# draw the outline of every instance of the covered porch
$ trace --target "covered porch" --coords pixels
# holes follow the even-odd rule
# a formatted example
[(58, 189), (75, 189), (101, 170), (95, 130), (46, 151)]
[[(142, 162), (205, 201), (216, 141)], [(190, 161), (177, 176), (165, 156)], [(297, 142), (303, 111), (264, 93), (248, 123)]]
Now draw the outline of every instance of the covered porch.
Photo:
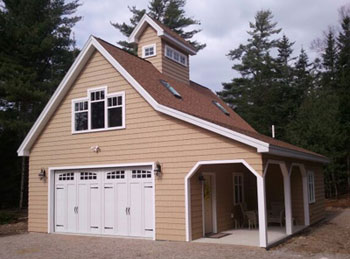
[(244, 160), (228, 160), (224, 161), (203, 161), (198, 163), (186, 177), (187, 202), (186, 209), (187, 236), (188, 241), (266, 247), (270, 246), (303, 229), (309, 225), (307, 186), (307, 179), (305, 169), (302, 164), (290, 163), (288, 168), (284, 161), (269, 160), (265, 163), (263, 172), (259, 174)]

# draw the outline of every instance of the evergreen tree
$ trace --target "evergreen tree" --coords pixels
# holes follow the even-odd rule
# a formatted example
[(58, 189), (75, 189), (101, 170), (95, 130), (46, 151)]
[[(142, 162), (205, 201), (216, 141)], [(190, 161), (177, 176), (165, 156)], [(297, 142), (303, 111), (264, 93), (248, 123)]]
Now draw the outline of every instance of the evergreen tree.
[(338, 119), (339, 115), (339, 102), (338, 97), (332, 90), (312, 89), (306, 97), (298, 110), (295, 119), (288, 124), (286, 132), (286, 137), (291, 143), (326, 156), (330, 159), (330, 163), (327, 167), (325, 173), (325, 177), (327, 196), (337, 196), (339, 180), (338, 173), (341, 167), (341, 166), (338, 162), (341, 155), (340, 148), (343, 136), (340, 123)]
[[(202, 44), (196, 41), (191, 41), (192, 37), (201, 30), (197, 30), (185, 31), (184, 29), (189, 26), (194, 25), (200, 25), (200, 22), (189, 17), (186, 17), (184, 7), (187, 1), (183, 0), (151, 0), (148, 7), (148, 11), (145, 9), (138, 9), (134, 6), (129, 8), (130, 12), (132, 13), (132, 17), (130, 19), (130, 24), (124, 23), (112, 23), (113, 26), (121, 32), (124, 36), (129, 37), (132, 32), (145, 13), (164, 24), (177, 33), (185, 39), (189, 41), (197, 50), (203, 49), (207, 44)], [(126, 41), (119, 41), (118, 44), (122, 46), (126, 50), (136, 55), (137, 51), (137, 46)]]
[(275, 91), (276, 91), (275, 96), (276, 98), (274, 104), (273, 104), (276, 108), (275, 122), (277, 123), (275, 126), (276, 132), (278, 137), (284, 139), (285, 133), (285, 127), (288, 122), (293, 119), (296, 111), (298, 107), (295, 101), (296, 96), (295, 89), (293, 83), (293, 79), (294, 69), (290, 63), (296, 58), (292, 57), (293, 51), (292, 47), (295, 43), (290, 41), (286, 35), (283, 35), (282, 39), (278, 42), (277, 47), (278, 54), (275, 66), (276, 70), (275, 83), (276, 84)]
[(313, 78), (311, 69), (313, 64), (309, 62), (309, 60), (308, 56), (306, 52), (302, 47), (301, 50), (296, 62), (295, 61), (294, 70), (294, 77), (293, 84), (294, 92), (293, 101), (296, 102), (296, 107), (299, 107), (303, 101), (303, 100), (307, 95), (313, 88), (314, 87), (313, 82)]
[(269, 135), (271, 124), (275, 124), (274, 118), (276, 106), (273, 105), (276, 98), (275, 84), (274, 79), (276, 75), (275, 68), (276, 61), (270, 54), (278, 45), (278, 40), (272, 38), (279, 33), (282, 29), (276, 28), (278, 24), (272, 21), (273, 17), (271, 11), (262, 10), (258, 12), (255, 17), (255, 22), (250, 23), (251, 31), (247, 32), (250, 36), (246, 45), (241, 44), (238, 48), (232, 50), (228, 53), (228, 57), (234, 61), (238, 61), (231, 67), (242, 75), (232, 80), (232, 82), (223, 84), (224, 88), (218, 95), (233, 108), (258, 131)]
[(343, 159), (342, 161), (347, 175), (348, 189), (350, 193), (350, 9), (342, 9), (341, 18), (341, 30), (337, 39), (337, 45), (339, 53), (337, 64), (338, 76), (338, 90), (340, 102), (340, 120), (342, 127), (344, 137), (342, 142), (343, 144), (342, 148), (343, 152)]
[(323, 86), (335, 88), (336, 86), (335, 82), (336, 74), (337, 52), (336, 40), (335, 38), (334, 31), (330, 28), (326, 35), (326, 47), (323, 53), (322, 54), (322, 64), (325, 71), (322, 74)]
[[(11, 156), (1, 157), (0, 165), (4, 168), (8, 168), (8, 173), (19, 176), (18, 167), (13, 161), (18, 161), (16, 150), (51, 95), (72, 63), (77, 50), (73, 49), (74, 41), (71, 37), (71, 29), (81, 18), (73, 15), (79, 5), (78, 1), (74, 0), (67, 3), (63, 0), (2, 0), (0, 11), (0, 130), (0, 139), (11, 137), (6, 142), (0, 141), (1, 150), (6, 150)], [(11, 190), (18, 190), (18, 180), (15, 186), (11, 186)], [(5, 146), (5, 142), (13, 144)], [(6, 184), (6, 180), (1, 182)], [(2, 185), (0, 191), (3, 191)], [(1, 198), (5, 196), (0, 194)]]

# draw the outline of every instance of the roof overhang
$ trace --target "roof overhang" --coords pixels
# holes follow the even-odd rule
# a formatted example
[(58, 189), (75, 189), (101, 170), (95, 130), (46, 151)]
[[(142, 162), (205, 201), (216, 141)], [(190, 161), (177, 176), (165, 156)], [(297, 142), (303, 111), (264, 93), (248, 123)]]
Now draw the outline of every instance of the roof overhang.
[(187, 46), (183, 43), (168, 33), (151, 18), (146, 14), (144, 14), (140, 21), (132, 32), (128, 39), (129, 44), (130, 43), (138, 43), (139, 39), (139, 38), (148, 25), (152, 27), (157, 33), (157, 36), (164, 38), (183, 50), (187, 53), (191, 55), (196, 55), (197, 51)]
[(328, 163), (328, 159), (306, 153), (279, 147), (273, 146), (268, 143), (221, 126), (169, 107), (160, 104), (143, 88), (97, 40), (91, 35), (87, 42), (56, 90), (51, 98), (25, 138), (17, 151), (19, 156), (29, 156), (31, 148), (47, 124), (53, 114), (59, 105), (85, 65), (95, 50), (99, 51), (104, 58), (116, 69), (155, 110), (162, 113), (197, 126), (228, 138), (255, 148), (260, 153), (267, 153), (280, 156), (290, 157), (324, 163)]
[(326, 157), (319, 156), (315, 154), (307, 153), (289, 149), (276, 146), (272, 145), (270, 145), (268, 154), (285, 157), (288, 157), (297, 159), (306, 160), (314, 162), (326, 164), (330, 162), (328, 158)]

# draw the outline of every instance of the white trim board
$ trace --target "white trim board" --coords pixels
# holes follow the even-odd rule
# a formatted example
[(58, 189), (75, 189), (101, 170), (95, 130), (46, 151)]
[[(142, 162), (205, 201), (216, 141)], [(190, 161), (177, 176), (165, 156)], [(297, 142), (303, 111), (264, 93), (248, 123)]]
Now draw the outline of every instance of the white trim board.
[[(75, 61), (62, 81), (29, 132), (18, 149), (17, 152), (19, 156), (29, 156), (30, 150), (35, 141), (66, 94), (76, 78), (92, 54), (95, 50), (99, 51), (107, 60), (150, 105), (157, 111), (181, 120), (218, 134), (247, 145), (256, 148), (257, 152), (266, 153), (270, 152), (270, 144), (266, 142), (259, 140), (221, 126), (177, 110), (168, 107), (158, 103), (120, 64), (117, 60), (112, 57), (107, 50), (103, 48), (101, 44), (92, 36), (90, 37)], [(301, 158), (308, 160), (316, 159), (324, 161), (320, 157), (296, 151), (292, 151), (288, 149), (278, 148), (279, 152), (284, 152), (280, 155)]]
[(279, 165), (283, 178), (284, 194), (284, 199), (285, 215), (286, 229), (286, 233), (287, 235), (291, 235), (293, 231), (292, 212), (291, 195), (290, 176), (285, 162), (283, 161), (269, 159), (266, 164), (264, 169), (263, 176), (266, 181), (266, 176), (269, 165), (272, 164)]

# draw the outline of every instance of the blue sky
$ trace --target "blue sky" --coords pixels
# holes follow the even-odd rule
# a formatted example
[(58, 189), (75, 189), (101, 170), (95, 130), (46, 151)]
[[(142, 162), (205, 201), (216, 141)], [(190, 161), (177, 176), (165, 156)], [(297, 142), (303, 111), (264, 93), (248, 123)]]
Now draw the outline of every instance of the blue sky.
[[(249, 30), (249, 21), (253, 21), (255, 13), (262, 9), (270, 9), (274, 15), (274, 19), (283, 30), (282, 32), (295, 42), (295, 56), (299, 53), (301, 47), (307, 49), (311, 59), (318, 55), (310, 49), (310, 45), (313, 40), (322, 36), (323, 31), (327, 30), (328, 26), (338, 26), (338, 9), (345, 4), (349, 4), (349, 0), (188, 0), (185, 9), (187, 15), (201, 21), (201, 32), (194, 37), (199, 41), (206, 43), (207, 47), (196, 55), (190, 58), (190, 71), (191, 79), (208, 87), (215, 91), (222, 89), (221, 82), (229, 82), (235, 74), (231, 68), (233, 63), (226, 56), (229, 50), (235, 48), (241, 43), (245, 43), (248, 36), (246, 32)], [(109, 22), (127, 22), (130, 17), (128, 6), (136, 6), (140, 8), (146, 8), (149, 2), (148, 0), (102, 0), (98, 1), (84, 0), (76, 13), (84, 18), (73, 29), (77, 42), (78, 47), (82, 47), (85, 42), (91, 34), (102, 38), (114, 44), (119, 40), (126, 39)]]

